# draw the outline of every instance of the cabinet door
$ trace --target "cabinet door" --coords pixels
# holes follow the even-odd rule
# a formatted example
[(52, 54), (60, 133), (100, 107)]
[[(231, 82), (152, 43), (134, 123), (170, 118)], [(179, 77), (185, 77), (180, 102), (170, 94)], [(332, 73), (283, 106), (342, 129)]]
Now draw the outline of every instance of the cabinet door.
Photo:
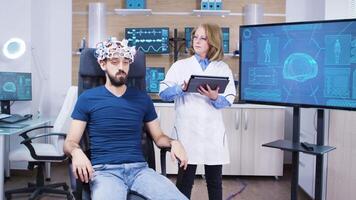
[(330, 112), (329, 137), (329, 143), (328, 145), (336, 147), (336, 150), (332, 151), (328, 153), (327, 184), (326, 195), (328, 200), (337, 200), (341, 199), (346, 200), (355, 199), (356, 193), (355, 187), (356, 185), (356, 147), (355, 149), (356, 141), (356, 112), (346, 111), (338, 111), (334, 110)]
[[(174, 127), (175, 117), (175, 112), (174, 107), (168, 106), (166, 107), (156, 107), (156, 110), (162, 131), (168, 136), (171, 137), (172, 132)], [(167, 174), (177, 174), (178, 168), (177, 162), (171, 160), (170, 154), (171, 153), (167, 152), (166, 157), (166, 166)], [(158, 172), (161, 172), (160, 156), (160, 152), (159, 148), (155, 146), (155, 157), (156, 167)]]
[(279, 176), (283, 176), (283, 151), (277, 149), (262, 147), (262, 144), (285, 138), (284, 137), (284, 117), (285, 113), (284, 109), (243, 109), (241, 115), (242, 119), (241, 144), (241, 175)]
[(241, 168), (240, 167), (240, 159), (241, 151), (240, 153), (241, 147), (240, 143), (241, 139), (241, 109), (237, 108), (230, 108), (232, 109), (227, 109), (223, 110), (223, 118), (227, 137), (230, 156), (230, 164), (224, 165), (223, 168), (223, 175), (240, 175)]

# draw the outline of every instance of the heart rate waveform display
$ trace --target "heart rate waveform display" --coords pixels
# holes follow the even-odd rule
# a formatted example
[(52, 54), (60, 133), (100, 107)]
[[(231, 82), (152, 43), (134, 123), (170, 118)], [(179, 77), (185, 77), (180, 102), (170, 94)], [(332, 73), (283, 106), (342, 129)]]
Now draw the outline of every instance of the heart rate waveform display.
[(256, 25), (246, 25), (240, 27), (240, 80), (239, 97), (241, 102), (307, 107), (311, 107), (352, 110), (356, 110), (356, 19), (346, 19), (344, 20), (333, 20)]
[(126, 28), (125, 31), (125, 38), (129, 41), (129, 45), (132, 46), (136, 46), (136, 49), (142, 51), (147, 54), (168, 54), (169, 52), (169, 28), (165, 27), (157, 27), (155, 28)]

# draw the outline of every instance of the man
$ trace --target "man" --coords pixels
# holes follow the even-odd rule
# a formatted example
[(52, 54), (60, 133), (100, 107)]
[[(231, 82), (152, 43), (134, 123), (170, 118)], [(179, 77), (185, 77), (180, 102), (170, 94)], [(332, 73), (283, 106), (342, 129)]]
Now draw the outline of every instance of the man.
[[(104, 86), (100, 86), (86, 91), (79, 97), (72, 115), (73, 120), (67, 137), (64, 146), (65, 153), (72, 157), (73, 172), (76, 178), (80, 178), (84, 182), (90, 182), (92, 199), (96, 200), (107, 199), (126, 199), (128, 189), (134, 191), (150, 199), (173, 200), (187, 199), (178, 190), (170, 180), (149, 168), (144, 159), (141, 146), (141, 140), (142, 122), (144, 122), (156, 145), (160, 147), (171, 147), (171, 155), (173, 159), (179, 159), (181, 167), (187, 167), (187, 157), (185, 151), (180, 142), (171, 139), (162, 133), (152, 101), (146, 92), (126, 86), (126, 82), (130, 63), (134, 62), (135, 48), (127, 46), (127, 40), (119, 41), (113, 38), (97, 44), (96, 56), (101, 68), (106, 74), (106, 82)], [(86, 127), (89, 133), (91, 156), (91, 160), (84, 154), (79, 145), (80, 140)]]

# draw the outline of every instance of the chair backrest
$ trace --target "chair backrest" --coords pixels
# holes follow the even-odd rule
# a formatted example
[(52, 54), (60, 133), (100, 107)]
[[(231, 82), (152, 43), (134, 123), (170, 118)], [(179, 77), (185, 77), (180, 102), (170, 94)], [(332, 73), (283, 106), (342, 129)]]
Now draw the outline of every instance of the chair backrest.
[[(78, 96), (85, 90), (105, 84), (105, 74), (98, 63), (94, 55), (95, 49), (93, 48), (87, 48), (81, 51), (78, 81)], [(145, 80), (146, 70), (146, 58), (144, 53), (140, 51), (137, 51), (134, 61), (130, 66), (128, 75), (127, 86), (135, 87), (141, 90), (146, 90), (146, 84)], [(153, 143), (151, 137), (143, 130), (142, 140), (143, 150), (144, 155), (148, 163), (151, 168), (155, 169), (155, 163)], [(87, 134), (84, 134), (81, 145), (84, 150), (89, 150), (89, 139)]]
[[(70, 125), (71, 119), (71, 114), (74, 108), (75, 104), (77, 100), (78, 92), (78, 87), (76, 86), (71, 86), (68, 90), (65, 98), (60, 111), (53, 125), (53, 127), (52, 132), (57, 133), (68, 133)], [(59, 153), (63, 154), (63, 149), (64, 137), (53, 136), (49, 138), (51, 139), (51, 143), (55, 145)]]

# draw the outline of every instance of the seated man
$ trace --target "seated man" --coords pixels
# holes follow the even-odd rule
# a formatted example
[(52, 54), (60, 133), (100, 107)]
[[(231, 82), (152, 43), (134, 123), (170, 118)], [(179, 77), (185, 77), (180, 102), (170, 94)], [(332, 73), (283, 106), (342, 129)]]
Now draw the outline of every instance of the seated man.
[[(187, 164), (187, 157), (184, 149), (180, 142), (171, 139), (162, 133), (152, 101), (147, 93), (126, 85), (129, 65), (133, 60), (136, 52), (134, 47), (129, 47), (126, 40), (121, 41), (111, 39), (97, 44), (96, 56), (101, 68), (106, 74), (106, 80), (105, 85), (87, 90), (80, 95), (72, 114), (73, 121), (65, 141), (64, 152), (72, 157), (73, 172), (76, 178), (80, 178), (84, 182), (90, 182), (92, 199), (96, 200), (109, 199), (117, 200), (126, 198), (128, 190), (134, 191), (150, 199), (172, 199), (176, 200), (187, 199), (175, 186), (171, 181), (148, 167), (142, 152), (141, 142), (142, 122), (144, 122), (156, 145), (160, 147), (171, 147), (171, 156), (181, 161), (180, 166), (186, 168)], [(86, 127), (89, 133), (91, 154), (91, 160), (86, 156), (78, 144)]]

